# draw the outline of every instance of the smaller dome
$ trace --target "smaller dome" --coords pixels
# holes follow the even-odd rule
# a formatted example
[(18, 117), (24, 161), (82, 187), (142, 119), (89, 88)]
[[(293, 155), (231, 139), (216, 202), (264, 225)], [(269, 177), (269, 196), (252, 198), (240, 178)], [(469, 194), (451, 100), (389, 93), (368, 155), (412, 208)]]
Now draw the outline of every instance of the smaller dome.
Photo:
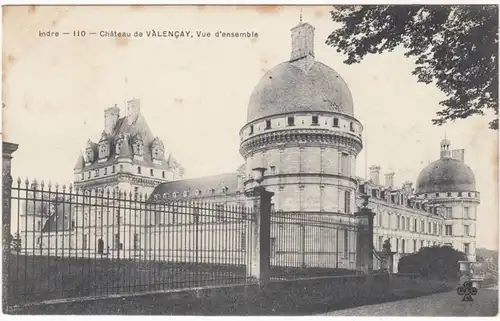
[(475, 182), (475, 177), (473, 172), (464, 162), (451, 158), (442, 158), (425, 167), (421, 172), (417, 178), (416, 191), (417, 194), (427, 193), (450, 192), (465, 192), (476, 191)]

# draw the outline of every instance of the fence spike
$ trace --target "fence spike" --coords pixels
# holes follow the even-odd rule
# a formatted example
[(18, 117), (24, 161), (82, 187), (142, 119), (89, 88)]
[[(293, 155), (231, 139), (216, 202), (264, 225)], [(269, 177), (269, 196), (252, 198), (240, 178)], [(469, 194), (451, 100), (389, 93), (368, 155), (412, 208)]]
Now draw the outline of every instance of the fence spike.
[(44, 186), (45, 184), (43, 179), (40, 184), (42, 191), (44, 188)]
[(26, 177), (25, 182), (26, 188), (29, 184), (29, 179), (27, 178)]
[(63, 193), (66, 189), (66, 185), (64, 183), (62, 187)]
[(55, 185), (55, 190), (58, 191), (59, 185), (57, 182)]
[(17, 181), (18, 185), (20, 185), (22, 181), (19, 175)]

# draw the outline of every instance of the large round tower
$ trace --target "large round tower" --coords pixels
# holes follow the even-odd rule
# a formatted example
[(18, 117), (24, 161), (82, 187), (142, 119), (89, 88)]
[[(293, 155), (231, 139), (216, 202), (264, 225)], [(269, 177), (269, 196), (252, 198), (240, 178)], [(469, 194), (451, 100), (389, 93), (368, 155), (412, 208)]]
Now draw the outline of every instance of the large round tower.
[(477, 208), (480, 202), (479, 194), (476, 189), (474, 172), (464, 162), (464, 150), (450, 150), (451, 142), (445, 138), (440, 142), (440, 158), (427, 166), (422, 170), (417, 179), (416, 190), (417, 197), (423, 200), (428, 200), (429, 203), (438, 205), (441, 210), (441, 214), (444, 218), (442, 235), (443, 243), (449, 245), (458, 250), (464, 252), (470, 261), (476, 261), (476, 256), (475, 252), (476, 248), (476, 228)]
[(355, 210), (355, 193), (357, 186), (355, 178), (355, 160), (362, 147), (362, 124), (354, 117), (352, 96), (346, 83), (337, 72), (322, 63), (315, 61), (314, 50), (314, 27), (307, 23), (301, 23), (291, 30), (292, 48), (290, 60), (282, 63), (268, 71), (254, 88), (249, 101), (247, 121), (240, 132), (241, 143), (240, 152), (245, 160), (245, 172), (247, 177), (251, 177), (252, 168), (263, 167), (267, 169), (262, 185), (268, 190), (275, 193), (272, 201), (276, 210), (316, 214), (325, 213), (352, 214)]

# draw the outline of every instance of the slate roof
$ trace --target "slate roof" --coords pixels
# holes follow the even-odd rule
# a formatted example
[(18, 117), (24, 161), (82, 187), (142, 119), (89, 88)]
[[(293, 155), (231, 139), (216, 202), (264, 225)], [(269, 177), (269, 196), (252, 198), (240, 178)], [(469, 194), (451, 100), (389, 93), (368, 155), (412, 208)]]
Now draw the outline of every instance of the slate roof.
[[(187, 179), (168, 182), (163, 183), (157, 186), (151, 195), (151, 199), (155, 195), (163, 196), (167, 192), (169, 199), (173, 198), (173, 193), (175, 192), (179, 193), (177, 198), (182, 198), (184, 191), (189, 191), (192, 198), (197, 190), (201, 191), (201, 197), (206, 196), (215, 196), (224, 194), (223, 187), (227, 188), (227, 194), (233, 194), (239, 191), (238, 188), (238, 172), (231, 172), (233, 173), (228, 173), (202, 177), (198, 178)], [(210, 190), (214, 190), (212, 195)]]

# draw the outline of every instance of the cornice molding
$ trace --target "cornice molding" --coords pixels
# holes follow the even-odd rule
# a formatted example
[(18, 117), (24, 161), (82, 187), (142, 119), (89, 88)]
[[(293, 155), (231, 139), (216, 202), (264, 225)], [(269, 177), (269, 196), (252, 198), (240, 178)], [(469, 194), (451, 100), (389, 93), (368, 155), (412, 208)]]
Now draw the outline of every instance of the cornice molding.
[(301, 129), (289, 129), (257, 134), (242, 141), (240, 145), (240, 153), (243, 157), (247, 157), (250, 153), (260, 149), (276, 149), (287, 148), (282, 145), (295, 145), (298, 147), (312, 146), (310, 147), (327, 147), (324, 145), (334, 145), (349, 148), (357, 155), (363, 147), (361, 138), (348, 133), (332, 131), (327, 129)]

